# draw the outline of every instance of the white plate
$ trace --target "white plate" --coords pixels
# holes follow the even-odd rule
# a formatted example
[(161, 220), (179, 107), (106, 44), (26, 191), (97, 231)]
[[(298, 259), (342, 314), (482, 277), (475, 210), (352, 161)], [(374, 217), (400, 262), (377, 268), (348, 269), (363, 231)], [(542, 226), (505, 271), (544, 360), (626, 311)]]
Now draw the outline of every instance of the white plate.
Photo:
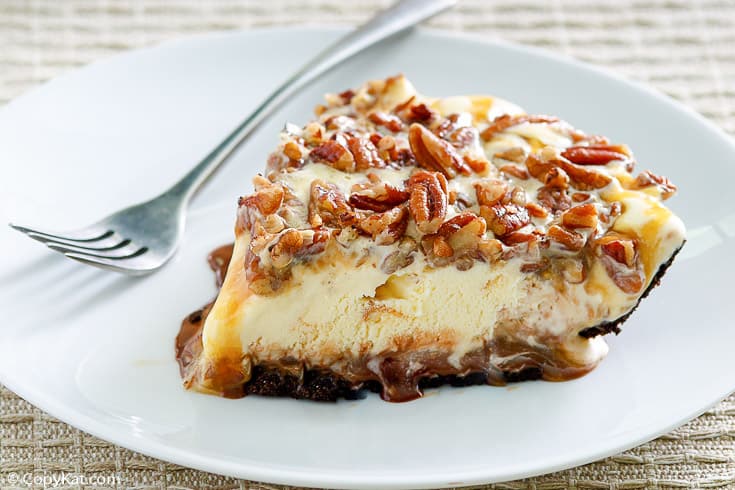
[[(148, 278), (130, 279), (72, 263), (6, 227), (0, 227), (0, 381), (54, 416), (109, 441), (179, 464), (228, 475), (287, 484), (338, 487), (401, 487), (463, 485), (524, 477), (593, 461), (653, 438), (697, 415), (735, 388), (734, 333), (729, 301), (735, 269), (732, 250), (735, 240), (735, 147), (723, 133), (689, 110), (652, 91), (575, 62), (532, 49), (422, 31), (353, 60), (300, 95), (257, 134), (194, 202), (183, 249), (166, 269)], [(689, 226), (689, 242), (664, 281), (611, 342), (611, 355), (589, 376), (567, 383), (531, 382), (508, 387), (442, 388), (415, 402), (390, 405), (373, 396), (361, 401), (330, 404), (253, 397), (232, 401), (183, 391), (173, 356), (173, 341), (183, 317), (211, 298), (216, 291), (204, 258), (209, 250), (231, 239), (237, 196), (250, 190), (250, 176), (261, 169), (285, 119), (303, 123), (323, 94), (403, 71), (426, 94), (492, 93), (517, 102), (531, 112), (558, 114), (581, 128), (632, 145), (641, 164), (674, 179), (681, 191), (670, 203)], [(278, 82), (339, 32), (331, 30), (275, 29), (198, 37), (114, 57), (55, 80), (13, 102), (0, 112), (0, 219), (62, 229), (83, 225), (123, 205), (154, 195), (204, 154)]]

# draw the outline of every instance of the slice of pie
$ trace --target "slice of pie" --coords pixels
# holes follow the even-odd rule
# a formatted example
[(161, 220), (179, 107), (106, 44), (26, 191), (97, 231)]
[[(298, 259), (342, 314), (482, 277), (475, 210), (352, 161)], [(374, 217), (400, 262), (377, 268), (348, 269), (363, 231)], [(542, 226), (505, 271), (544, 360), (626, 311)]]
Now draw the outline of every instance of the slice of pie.
[[(419, 95), (406, 78), (399, 76), (334, 95), (316, 109), (316, 120), (303, 127), (287, 125), (263, 175), (254, 178), (255, 192), (239, 200), (234, 247), (216, 302), (185, 320), (176, 348), (186, 388), (231, 397), (258, 394), (325, 400), (356, 397), (364, 388), (380, 392), (384, 400), (403, 401), (420, 397), (424, 388), (441, 384), (499, 384), (526, 379), (567, 380), (589, 373), (608, 352), (602, 334), (619, 331), (620, 325), (659, 280), (686, 238), (683, 222), (661, 203), (677, 190), (669, 180), (646, 170), (633, 176), (634, 158), (628, 147), (579, 131), (555, 117), (525, 114), (514, 105), (492, 97), (466, 96), (437, 99)], [(211, 259), (216, 267), (225, 267), (229, 258), (225, 249)]]

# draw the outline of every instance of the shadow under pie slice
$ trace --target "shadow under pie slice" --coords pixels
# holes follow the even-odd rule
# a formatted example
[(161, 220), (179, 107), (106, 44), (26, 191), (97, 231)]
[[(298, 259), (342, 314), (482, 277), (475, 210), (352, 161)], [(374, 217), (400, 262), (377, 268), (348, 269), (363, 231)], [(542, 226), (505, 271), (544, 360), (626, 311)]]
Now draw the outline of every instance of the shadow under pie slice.
[(440, 385), (500, 384), (531, 379), (564, 380), (580, 377), (595, 367), (608, 351), (602, 335), (615, 331), (659, 280), (686, 239), (683, 222), (661, 203), (677, 191), (670, 181), (649, 171), (634, 173), (635, 159), (627, 146), (584, 133), (552, 116), (526, 114), (513, 104), (489, 96), (462, 96), (439, 99), (421, 96), (404, 77), (398, 76), (326, 97), (325, 105), (316, 106), (316, 119), (302, 127), (287, 124), (264, 172), (254, 179), (255, 192), (239, 199), (234, 247), (221, 249), (209, 259), (222, 282), (215, 302), (186, 319), (175, 345), (185, 387), (230, 398), (254, 394), (324, 400), (360, 397), (363, 390), (377, 391), (387, 401), (407, 401), (421, 396), (423, 389)]

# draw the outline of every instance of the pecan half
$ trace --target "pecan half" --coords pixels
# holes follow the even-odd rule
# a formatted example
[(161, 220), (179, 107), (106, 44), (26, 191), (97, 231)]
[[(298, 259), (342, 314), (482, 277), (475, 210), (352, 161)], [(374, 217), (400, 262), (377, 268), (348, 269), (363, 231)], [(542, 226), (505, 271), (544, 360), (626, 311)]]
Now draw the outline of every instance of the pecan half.
[(311, 151), (309, 156), (312, 160), (330, 165), (336, 169), (349, 172), (354, 171), (355, 167), (355, 161), (352, 153), (341, 144), (334, 140), (329, 140), (322, 143)]
[(638, 190), (651, 187), (656, 187), (660, 194), (662, 200), (666, 200), (675, 194), (677, 190), (677, 186), (675, 185), (666, 177), (657, 175), (647, 170), (642, 172), (637, 176), (632, 185), (631, 189)]
[(445, 178), (442, 174), (437, 172), (417, 171), (409, 178), (409, 209), (419, 231), (424, 234), (433, 233), (437, 230), (445, 218), (447, 209), (447, 183)]
[(356, 226), (362, 232), (370, 236), (379, 245), (386, 245), (391, 244), (401, 239), (405, 233), (408, 222), (408, 212), (405, 206), (398, 206), (381, 213), (372, 214), (359, 220)]
[(355, 208), (379, 212), (383, 212), (405, 202), (409, 199), (410, 195), (408, 191), (397, 188), (388, 183), (381, 182), (371, 183), (365, 184), (359, 184), (353, 187), (353, 194), (350, 195), (348, 203)]
[(559, 119), (555, 117), (543, 115), (530, 115), (526, 114), (514, 115), (505, 114), (495, 118), (487, 128), (483, 130), (480, 135), (483, 140), (490, 140), (497, 133), (505, 130), (513, 126), (528, 122), (529, 123), (554, 123), (559, 121)]
[(623, 161), (630, 159), (630, 149), (621, 145), (591, 145), (587, 146), (573, 146), (566, 149), (561, 153), (563, 157), (576, 164), (583, 165), (605, 165), (612, 161), (620, 160)]
[(324, 225), (337, 228), (343, 228), (352, 225), (355, 220), (355, 215), (352, 209), (347, 202), (344, 195), (335, 184), (329, 183), (316, 179), (311, 184), (309, 207), (308, 206), (310, 224), (314, 227)]
[(471, 168), (465, 163), (456, 150), (450, 143), (441, 139), (420, 124), (414, 123), (409, 127), (408, 138), (410, 147), (418, 164), (425, 169), (442, 172), (448, 178), (453, 178), (459, 173), (466, 175), (471, 175)]

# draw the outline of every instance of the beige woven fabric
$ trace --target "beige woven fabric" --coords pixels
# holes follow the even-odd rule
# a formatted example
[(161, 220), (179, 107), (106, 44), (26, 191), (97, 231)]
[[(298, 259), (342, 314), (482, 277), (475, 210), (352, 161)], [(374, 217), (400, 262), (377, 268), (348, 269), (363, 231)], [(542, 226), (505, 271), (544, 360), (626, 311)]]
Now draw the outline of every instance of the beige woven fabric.
[[(704, 114), (731, 133), (735, 135), (735, 1), (720, 0), (683, 1), (677, 0), (605, 1), (545, 0), (464, 0), (457, 9), (431, 22), (432, 26), (503, 38), (566, 53), (596, 64), (607, 66), (629, 77), (648, 82)], [(356, 24), (387, 1), (309, 0), (221, 1), (175, 0), (0, 0), (0, 104), (54, 75), (123, 50), (149, 45), (166, 39), (206, 31), (302, 23)], [(47, 482), (46, 487), (91, 488), (281, 488), (223, 477), (174, 466), (101, 441), (54, 419), (0, 386), (0, 488), (12, 487), (12, 475), (56, 476), (67, 475), (67, 482)], [(496, 485), (491, 488), (534, 489), (735, 488), (735, 394), (694, 421), (648, 444), (596, 463), (532, 479)], [(44, 488), (42, 480), (33, 488)]]

